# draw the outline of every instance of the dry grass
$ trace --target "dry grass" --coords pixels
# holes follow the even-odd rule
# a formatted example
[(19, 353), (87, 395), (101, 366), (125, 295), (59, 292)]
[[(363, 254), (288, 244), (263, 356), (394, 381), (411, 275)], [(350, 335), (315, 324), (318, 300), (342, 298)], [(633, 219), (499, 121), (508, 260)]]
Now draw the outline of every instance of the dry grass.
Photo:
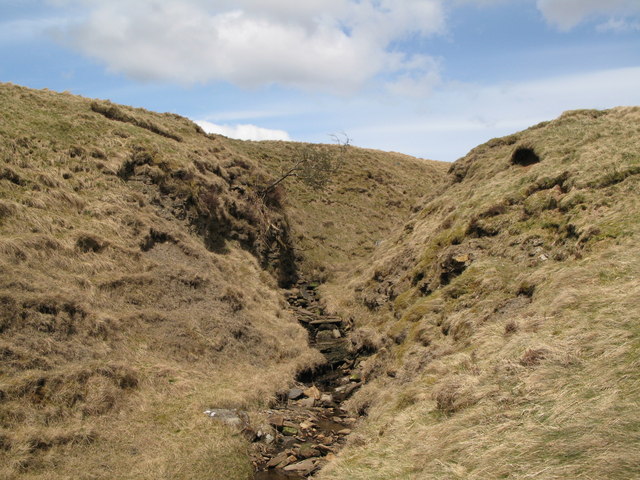
[[(376, 246), (386, 241), (396, 228), (409, 218), (414, 207), (419, 204), (423, 196), (438, 188), (443, 181), (448, 163), (417, 159), (399, 154), (350, 147), (343, 153), (339, 145), (326, 145), (327, 149), (341, 158), (341, 164), (324, 189), (319, 191), (312, 189), (297, 178), (289, 178), (282, 185), (283, 191), (282, 200), (291, 222), (301, 269), (306, 276), (318, 280), (325, 280), (331, 277), (338, 271), (348, 271), (363, 258), (369, 258)], [(237, 147), (275, 174), (284, 170), (303, 154), (308, 145), (274, 141), (270, 142), (235, 142)]]
[(257, 178), (267, 176), (252, 161), (218, 139), (208, 138), (186, 119), (106, 104), (109, 112), (82, 98), (1, 85), (0, 102), (4, 120), (0, 126), (0, 342), (0, 478), (195, 478), (246, 479), (250, 471), (244, 438), (212, 422), (201, 413), (209, 407), (261, 408), (273, 401), (278, 390), (285, 389), (297, 371), (320, 360), (306, 345), (306, 333), (286, 311), (276, 281), (286, 281), (290, 260), (286, 257), (287, 223), (281, 210), (261, 203), (252, 190)]
[[(405, 230), (375, 252), (376, 262), (362, 268), (347, 290), (338, 282), (325, 288), (334, 309), (352, 313), (357, 325), (378, 329), (385, 347), (367, 362), (375, 377), (350, 403), (355, 411), (367, 405), (369, 417), (356, 432), (357, 438), (318, 477), (322, 479), (530, 479), (626, 479), (640, 476), (640, 385), (636, 374), (640, 359), (640, 281), (640, 216), (638, 203), (640, 150), (640, 108), (620, 108), (605, 112), (577, 111), (524, 132), (478, 147), (451, 168), (451, 185), (427, 202)], [(401, 342), (392, 341), (404, 330), (406, 338)], [(536, 163), (528, 150), (534, 151), (540, 161)]]
[(350, 438), (349, 446), (318, 477), (324, 479), (557, 479), (633, 479), (640, 473), (639, 284), (640, 108), (619, 108), (607, 112), (579, 111), (474, 149), (445, 174), (443, 165), (353, 148), (340, 176), (320, 195), (294, 180), (265, 201), (256, 194), (303, 146), (279, 142), (241, 142), (205, 135), (187, 119), (2, 84), (0, 98), (0, 284), (0, 478), (87, 478), (246, 479), (250, 474), (245, 440), (236, 432), (211, 422), (201, 411), (211, 407), (247, 408), (252, 413), (273, 401), (276, 392), (286, 388), (297, 371), (320, 360), (306, 345), (306, 333), (287, 312), (279, 285), (288, 285), (299, 266), (305, 274), (331, 281), (322, 287), (327, 309), (355, 322), (354, 349), (374, 354), (361, 364), (366, 384), (348, 405), (367, 418)]
[[(300, 264), (307, 274), (326, 276), (342, 262), (365, 256), (396, 224), (409, 217), (411, 207), (422, 195), (425, 181), (435, 184), (444, 177), (444, 165), (352, 148), (348, 165), (327, 191), (317, 195), (295, 181), (263, 198), (257, 193), (304, 147), (296, 144), (239, 142), (205, 134), (188, 119), (62, 94), (0, 85), (0, 256), (0, 478), (89, 478), (246, 479), (250, 474), (246, 441), (236, 432), (212, 423), (202, 412), (211, 407), (245, 408), (254, 413), (274, 401), (276, 393), (287, 388), (297, 372), (322, 360), (307, 344), (307, 334), (287, 311), (280, 287), (295, 281)], [(362, 334), (356, 345), (364, 349), (378, 349), (376, 333)]]

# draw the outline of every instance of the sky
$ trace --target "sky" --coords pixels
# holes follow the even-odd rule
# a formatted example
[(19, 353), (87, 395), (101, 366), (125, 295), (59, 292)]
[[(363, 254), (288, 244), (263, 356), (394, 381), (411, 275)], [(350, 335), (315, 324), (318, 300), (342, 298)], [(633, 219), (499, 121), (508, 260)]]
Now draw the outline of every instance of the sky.
[(329, 142), (331, 134), (346, 132), (354, 145), (404, 153), (423, 158), (452, 161), (466, 154), (471, 148), (494, 137), (506, 135), (553, 118), (570, 109), (640, 105), (640, 0), (80, 0), (0, 0), (0, 80), (35, 88), (46, 88), (189, 117), (208, 131), (236, 138)]

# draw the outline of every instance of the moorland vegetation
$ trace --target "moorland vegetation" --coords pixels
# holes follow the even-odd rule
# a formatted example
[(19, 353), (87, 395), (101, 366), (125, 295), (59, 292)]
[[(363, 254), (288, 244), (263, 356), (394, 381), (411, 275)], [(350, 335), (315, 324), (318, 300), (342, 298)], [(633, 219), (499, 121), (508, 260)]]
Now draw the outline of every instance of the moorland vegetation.
[[(0, 477), (10, 479), (116, 478), (157, 479), (251, 479), (250, 442), (235, 429), (201, 414), (210, 407), (242, 409), (256, 422), (295, 383), (296, 375), (323, 365), (323, 356), (312, 347), (285, 300), (300, 279), (317, 282), (322, 310), (349, 322), (351, 349), (368, 353), (357, 365), (363, 385), (343, 406), (359, 418), (342, 451), (317, 474), (318, 479), (629, 479), (640, 475), (640, 382), (640, 280), (640, 107), (622, 107), (605, 111), (579, 110), (478, 147), (452, 165), (353, 147), (282, 142), (245, 142), (207, 134), (185, 118), (70, 95), (3, 84), (0, 93)], [(311, 148), (344, 156), (338, 171), (319, 189), (293, 176), (268, 189)]]

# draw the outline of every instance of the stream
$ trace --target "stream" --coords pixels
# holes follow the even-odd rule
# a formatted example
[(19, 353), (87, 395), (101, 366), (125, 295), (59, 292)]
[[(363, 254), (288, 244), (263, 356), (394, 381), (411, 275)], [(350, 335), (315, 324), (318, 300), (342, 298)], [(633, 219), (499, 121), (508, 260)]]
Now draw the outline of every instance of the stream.
[(254, 480), (299, 480), (309, 477), (335, 456), (359, 419), (342, 408), (342, 403), (352, 395), (363, 383), (358, 367), (359, 363), (357, 352), (353, 352), (346, 336), (352, 326), (339, 317), (326, 315), (317, 296), (317, 283), (299, 283), (287, 299), (291, 309), (300, 323), (309, 331), (309, 344), (320, 351), (326, 357), (326, 363), (316, 369), (302, 372), (298, 375), (296, 386), (281, 396), (278, 404), (266, 412), (268, 420), (268, 433), (259, 431), (254, 442), (252, 458), (255, 471)]

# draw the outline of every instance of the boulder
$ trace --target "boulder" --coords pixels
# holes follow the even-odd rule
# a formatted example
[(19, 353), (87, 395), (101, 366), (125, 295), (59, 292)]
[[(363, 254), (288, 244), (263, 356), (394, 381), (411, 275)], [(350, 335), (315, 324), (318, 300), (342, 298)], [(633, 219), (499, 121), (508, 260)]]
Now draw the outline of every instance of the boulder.
[(305, 476), (311, 473), (317, 468), (318, 462), (318, 458), (308, 458), (308, 459), (298, 462), (289, 465), (284, 468), (285, 471), (295, 472)]
[(299, 388), (292, 388), (288, 393), (288, 399), (293, 400), (295, 400), (301, 398), (304, 394), (303, 390)]

